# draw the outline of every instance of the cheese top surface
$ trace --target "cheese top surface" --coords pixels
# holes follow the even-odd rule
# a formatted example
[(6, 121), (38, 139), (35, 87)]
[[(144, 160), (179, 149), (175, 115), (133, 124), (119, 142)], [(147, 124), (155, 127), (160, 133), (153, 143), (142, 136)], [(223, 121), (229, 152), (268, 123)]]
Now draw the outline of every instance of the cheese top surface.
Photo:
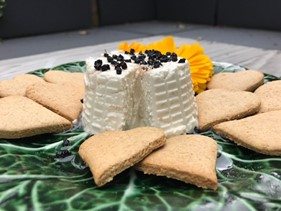
[[(142, 60), (144, 64), (137, 64), (133, 62), (126, 62), (126, 68), (120, 73), (119, 69), (115, 67), (117, 63), (108, 62), (108, 58), (104, 57), (96, 58), (90, 58), (86, 60), (86, 72), (85, 76), (86, 92), (84, 100), (82, 115), (82, 123), (85, 131), (90, 133), (95, 134), (110, 130), (125, 130), (141, 126), (151, 126), (160, 128), (164, 130), (167, 136), (189, 133), (197, 126), (197, 110), (194, 98), (193, 88), (190, 76), (189, 63), (179, 59), (173, 61), (163, 62), (159, 65), (158, 61), (148, 64), (149, 59), (147, 54), (146, 58)], [(132, 55), (126, 54), (119, 52), (113, 52), (109, 55), (122, 55), (123, 59), (128, 61)], [(102, 65), (109, 65), (110, 70), (105, 71), (97, 70), (97, 64), (102, 62)]]

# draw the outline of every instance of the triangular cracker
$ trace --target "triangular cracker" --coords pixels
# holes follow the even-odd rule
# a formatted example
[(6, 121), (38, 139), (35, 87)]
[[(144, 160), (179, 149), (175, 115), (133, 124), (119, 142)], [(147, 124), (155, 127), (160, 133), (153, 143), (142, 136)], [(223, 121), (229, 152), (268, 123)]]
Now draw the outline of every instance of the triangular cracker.
[(188, 183), (193, 184), (199, 187), (205, 188), (209, 188), (215, 190), (217, 189), (217, 180), (215, 166), (216, 166), (217, 152), (217, 143), (212, 139), (208, 137), (200, 135), (180, 135), (182, 136), (177, 136), (167, 139), (166, 144), (161, 148), (155, 151), (148, 156), (142, 161), (136, 165), (137, 169), (144, 172), (146, 174), (153, 174), (161, 176), (164, 176), (182, 181)]
[(19, 138), (28, 137), (41, 134), (50, 133), (55, 133), (64, 131), (71, 128), (71, 122), (60, 116), (45, 108), (39, 104), (25, 97), (21, 96), (8, 96), (0, 99), (0, 115), (1, 119), (0, 124), (0, 138), (12, 139)]
[(45, 81), (41, 78), (37, 76), (29, 74), (21, 74), (23, 75), (18, 75), (13, 78), (14, 79), (8, 80), (1, 80), (0, 83), (0, 97), (15, 96), (23, 96), (25, 95), (26, 87), (34, 83), (41, 83)]
[(260, 100), (254, 93), (243, 91), (232, 91), (220, 89), (214, 89), (208, 90), (203, 92), (196, 96), (196, 100), (198, 108), (199, 130), (205, 131), (209, 129), (215, 125), (222, 122), (230, 120), (243, 118), (243, 117), (257, 113), (260, 107)]
[(211, 80), (207, 85), (208, 90), (209, 89), (224, 89), (240, 91), (253, 91), (257, 88), (263, 84), (264, 76), (265, 75), (261, 72), (256, 70), (248, 70), (246, 71), (242, 71), (233, 73), (231, 72), (227, 72), (219, 73), (213, 76)]
[(233, 141), (237, 144), (252, 150), (263, 154), (272, 155), (281, 155), (281, 140), (280, 136), (281, 132), (281, 111), (272, 111), (245, 118), (240, 120), (236, 120), (222, 123), (217, 125), (213, 128), (216, 133)]
[(67, 85), (63, 85), (48, 83), (47, 82), (43, 84), (33, 84), (27, 87), (26, 94), (27, 97), (37, 102), (56, 113), (66, 118), (71, 121), (72, 121), (78, 118), (80, 113), (82, 109), (82, 105), (80, 101), (80, 93), (73, 87)]
[(261, 107), (259, 111), (261, 113), (270, 111), (281, 110), (281, 80), (277, 80), (279, 81), (275, 81), (269, 82), (258, 88), (255, 92), (260, 98), (261, 100)]
[(83, 73), (77, 72), (68, 72), (56, 70), (50, 70), (44, 74), (44, 77), (45, 81), (52, 83), (58, 84), (69, 85), (74, 86), (80, 94), (80, 98), (81, 100), (84, 96), (85, 90), (84, 77)]
[(101, 186), (112, 180), (114, 176), (137, 163), (149, 154), (154, 150), (160, 147), (165, 144), (166, 139), (163, 131), (159, 129), (150, 127), (143, 127), (124, 131), (110, 131), (95, 135), (88, 139), (80, 146), (79, 150), (79, 154), (84, 161), (88, 164), (93, 175), (96, 185)]

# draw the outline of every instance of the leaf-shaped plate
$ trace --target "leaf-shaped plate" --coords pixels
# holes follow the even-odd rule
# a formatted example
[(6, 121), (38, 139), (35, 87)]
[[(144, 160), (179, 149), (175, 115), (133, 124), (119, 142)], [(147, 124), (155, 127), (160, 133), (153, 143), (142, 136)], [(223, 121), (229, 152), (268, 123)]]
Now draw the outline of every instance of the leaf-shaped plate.
[[(39, 136), (17, 140), (0, 140), (0, 207), (5, 210), (242, 210), (281, 210), (281, 158), (262, 155), (238, 146), (208, 131), (201, 134), (214, 138), (219, 145), (218, 159), (216, 168), (219, 181), (218, 191), (205, 190), (171, 179), (149, 175), (130, 169), (117, 176), (112, 182), (101, 188), (96, 187), (89, 170), (83, 163), (77, 154), (78, 147), (88, 136), (78, 124), (73, 130), (58, 134), (46, 135)], [(75, 62), (52, 68), (58, 70), (76, 72), (85, 71), (85, 62)], [(246, 68), (230, 64), (215, 62), (215, 72), (228, 71), (242, 71)], [(72, 154), (63, 159), (56, 159), (56, 153), (69, 150)], [(41, 76), (50, 69), (41, 69), (30, 73)], [(279, 80), (276, 76), (265, 74), (265, 81)], [(70, 144), (63, 142), (68, 139)]]

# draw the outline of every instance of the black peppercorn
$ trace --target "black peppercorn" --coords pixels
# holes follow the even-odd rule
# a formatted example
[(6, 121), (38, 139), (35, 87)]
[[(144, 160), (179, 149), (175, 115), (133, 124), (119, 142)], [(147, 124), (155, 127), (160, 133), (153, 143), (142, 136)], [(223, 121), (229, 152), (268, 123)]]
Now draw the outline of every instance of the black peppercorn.
[(108, 55), (107, 60), (110, 64), (113, 60), (114, 59), (110, 56), (109, 57)]
[(177, 57), (173, 57), (171, 58), (173, 62), (176, 62), (178, 60)]
[(73, 154), (68, 150), (63, 150), (65, 151), (60, 151), (56, 152), (56, 156), (55, 157), (59, 159), (61, 159), (69, 156)]
[(136, 58), (135, 61), (136, 64), (139, 64), (142, 60), (138, 58)]
[(63, 154), (63, 152), (62, 151), (58, 151), (57, 153), (56, 151), (56, 158), (62, 158)]
[(130, 49), (130, 54), (134, 54), (135, 52), (135, 50), (134, 49)]
[(154, 62), (153, 67), (154, 68), (158, 68), (162, 65), (159, 61), (155, 61), (157, 62)]
[(106, 65), (103, 65), (101, 69), (103, 70), (101, 71), (105, 71), (110, 70), (110, 66), (108, 64), (104, 64)]
[(69, 146), (70, 142), (68, 139), (65, 139), (62, 144), (62, 146), (65, 146), (63, 147), (68, 146)]
[(64, 151), (63, 152), (63, 158), (67, 157), (73, 154), (69, 151), (67, 150), (66, 150)]
[(151, 65), (153, 65), (154, 61), (153, 63), (153, 60), (148, 60), (148, 64)]
[(119, 65), (123, 68), (121, 69), (127, 69), (127, 64), (124, 62), (123, 62)]
[(113, 60), (111, 63), (111, 64), (115, 66), (118, 65), (118, 62)]
[(178, 54), (172, 53), (170, 57), (173, 62), (176, 62), (178, 60), (177, 55)]
[(102, 60), (97, 60), (94, 62), (94, 66), (101, 66), (102, 64)]
[(141, 53), (140, 53), (138, 57), (139, 58), (142, 60), (146, 58), (146, 55), (145, 55)]
[(101, 70), (102, 62), (102, 60), (97, 60), (94, 62), (94, 66), (96, 70)]
[(122, 70), (120, 66), (116, 66), (115, 69), (116, 70), (116, 74), (120, 75), (122, 72)]
[(124, 58), (121, 54), (117, 56), (117, 61), (123, 61), (124, 59)]
[(185, 63), (186, 58), (185, 60), (185, 58), (181, 58), (178, 62), (179, 63)]
[(145, 65), (147, 64), (147, 62), (143, 60), (143, 61), (140, 62), (140, 64)]
[(96, 70), (99, 70), (97, 71), (101, 70), (101, 66), (94, 66)]
[(161, 63), (162, 62), (168, 62), (168, 57), (164, 55), (160, 58)]

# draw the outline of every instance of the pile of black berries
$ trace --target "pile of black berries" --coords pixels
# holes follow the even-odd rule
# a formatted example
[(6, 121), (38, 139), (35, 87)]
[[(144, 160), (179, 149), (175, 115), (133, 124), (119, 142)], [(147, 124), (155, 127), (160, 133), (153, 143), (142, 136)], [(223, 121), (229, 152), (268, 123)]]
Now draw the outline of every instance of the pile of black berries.
[(95, 69), (99, 71), (105, 71), (110, 70), (110, 66), (108, 64), (104, 64), (104, 66), (102, 60), (96, 60), (94, 64)]
[(123, 56), (120, 53), (119, 55), (113, 54), (112, 56), (108, 55), (110, 54), (104, 53), (104, 57), (106, 57), (108, 62), (112, 65), (113, 65), (116, 71), (116, 74), (121, 74), (122, 72), (122, 70), (126, 70), (127, 69), (127, 65), (126, 62), (130, 62), (132, 61), (125, 60)]
[[(152, 67), (153, 68), (158, 68), (163, 65), (161, 63), (172, 62), (185, 63), (185, 59), (183, 58), (182, 58), (178, 60), (178, 57), (176, 53), (172, 53), (168, 52), (166, 54), (162, 54), (160, 51), (154, 50), (147, 50), (143, 53), (141, 52), (135, 55), (135, 51), (136, 50), (132, 49), (129, 51), (125, 51), (125, 54), (130, 55), (130, 59), (125, 59), (120, 53), (119, 55), (113, 54), (111, 57), (108, 53), (104, 53), (104, 57), (106, 57), (108, 62), (112, 65), (113, 65), (116, 71), (116, 74), (122, 74), (122, 71), (127, 69), (127, 63), (134, 63), (142, 65), (148, 65)], [(110, 66), (107, 64), (102, 65), (104, 64), (103, 63), (100, 59), (95, 61), (94, 66), (96, 70), (101, 71), (105, 71), (110, 70)]]
[(71, 151), (68, 150), (68, 149), (70, 146), (70, 141), (67, 139), (65, 139), (62, 144), (61, 150), (57, 152), (56, 151), (56, 155), (55, 158), (58, 159), (62, 159), (68, 157), (72, 155)]

